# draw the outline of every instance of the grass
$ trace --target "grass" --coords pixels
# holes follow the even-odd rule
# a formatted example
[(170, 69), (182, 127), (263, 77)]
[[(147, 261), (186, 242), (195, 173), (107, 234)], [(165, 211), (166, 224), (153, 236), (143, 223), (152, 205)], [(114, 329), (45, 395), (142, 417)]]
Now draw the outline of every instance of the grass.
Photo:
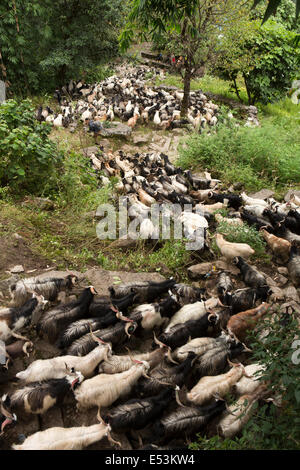
[[(196, 78), (191, 81), (191, 90), (194, 91), (201, 89), (204, 93), (206, 92), (210, 92), (215, 94), (219, 94), (223, 96), (231, 99), (238, 100), (236, 94), (232, 90), (229, 82), (213, 76), (209, 74), (205, 74), (202, 78)], [(160, 85), (175, 86), (180, 89), (183, 89), (183, 81), (179, 75), (170, 73), (166, 73), (164, 80), (158, 77), (153, 84)], [(247, 97), (246, 90), (241, 79), (238, 80), (238, 85), (240, 89), (240, 95), (243, 101), (247, 104)]]
[(300, 140), (299, 125), (296, 117), (275, 116), (266, 117), (262, 120), (261, 127), (249, 128), (240, 125), (234, 120), (229, 124), (221, 124), (216, 133), (193, 134), (185, 140), (185, 146), (181, 146), (178, 164), (183, 167), (196, 169), (207, 168), (224, 183), (229, 184), (241, 182), (247, 191), (256, 191), (266, 187), (271, 188), (281, 193), (291, 186), (300, 185)]

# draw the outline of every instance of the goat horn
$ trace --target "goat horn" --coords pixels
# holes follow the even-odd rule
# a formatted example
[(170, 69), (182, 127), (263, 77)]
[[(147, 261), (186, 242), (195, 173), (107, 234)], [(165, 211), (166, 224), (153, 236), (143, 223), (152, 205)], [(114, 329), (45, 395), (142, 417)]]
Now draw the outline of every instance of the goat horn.
[(186, 407), (186, 405), (183, 405), (183, 404), (180, 399), (179, 396), (179, 390), (175, 389), (175, 399), (177, 404), (181, 407)]
[(107, 437), (109, 441), (110, 442), (114, 444), (120, 446), (118, 447), (122, 447), (122, 444), (120, 442), (113, 439), (110, 432), (111, 430), (110, 426), (108, 424), (107, 429)]
[(171, 363), (178, 364), (178, 362), (173, 359), (171, 353), (171, 349), (169, 346), (168, 349), (167, 355), (168, 359)]
[(105, 342), (100, 338), (99, 338), (93, 333), (91, 325), (89, 325), (90, 333), (93, 340), (98, 343), (103, 344), (108, 344)]
[(132, 322), (131, 319), (129, 323), (128, 321), (125, 327), (125, 332), (129, 339), (131, 336), (128, 330), (129, 330), (130, 327)]
[[(30, 353), (31, 352), (32, 352), (34, 348), (34, 344), (33, 343), (29, 341), (29, 342), (24, 343), (23, 347), (22, 349), (26, 356), (29, 357)], [(28, 348), (31, 348), (31, 351), (28, 352)]]
[(133, 321), (134, 320), (130, 319), (122, 314), (122, 312), (117, 311), (116, 316), (119, 319), (126, 322), (130, 322), (133, 323)]
[(98, 421), (105, 426), (107, 426), (107, 422), (106, 424), (102, 417), (101, 415), (101, 411), (100, 407), (98, 407), (97, 418)]
[(153, 332), (154, 340), (154, 342), (162, 348), (164, 347), (168, 348), (168, 346), (159, 340), (157, 338), (155, 334), (155, 332)]
[(244, 351), (247, 352), (252, 352), (254, 351), (249, 348), (243, 343), (242, 344), (244, 348)]
[(227, 358), (227, 360), (228, 364), (232, 367), (235, 367), (240, 366), (240, 363), (237, 363), (231, 362), (229, 358)]
[(151, 380), (151, 377), (149, 375), (148, 376), (146, 372), (143, 372), (142, 376), (143, 374), (143, 378), (144, 377)]

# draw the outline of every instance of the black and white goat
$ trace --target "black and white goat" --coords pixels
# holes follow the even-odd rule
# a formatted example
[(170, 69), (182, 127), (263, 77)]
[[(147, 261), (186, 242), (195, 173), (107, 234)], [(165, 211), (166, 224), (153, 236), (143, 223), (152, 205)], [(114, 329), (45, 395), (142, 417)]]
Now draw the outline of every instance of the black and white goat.
[(194, 362), (197, 356), (192, 352), (190, 352), (184, 362), (176, 366), (171, 367), (165, 364), (159, 365), (154, 369), (150, 372), (149, 377), (141, 378), (137, 384), (135, 388), (136, 393), (140, 396), (149, 396), (154, 395), (161, 392), (164, 387), (170, 385), (174, 386), (176, 385), (180, 386), (184, 384), (187, 378), (192, 370)]
[[(83, 381), (83, 375), (79, 372), (70, 372), (66, 370), (65, 377), (57, 379), (51, 379), (46, 381), (34, 382), (29, 384), (13, 393), (10, 397), (10, 405), (12, 410), (22, 414), (43, 414), (52, 407), (57, 404), (61, 404), (64, 398), (69, 391), (72, 390)], [(6, 402), (4, 401), (4, 406)]]
[(168, 386), (157, 395), (146, 398), (140, 399), (135, 398), (125, 402), (124, 404), (119, 405), (105, 413), (104, 420), (109, 423), (112, 431), (119, 432), (124, 432), (133, 429), (135, 430), (142, 429), (163, 413), (170, 402), (175, 399), (175, 390), (173, 386)]
[(42, 295), (46, 300), (55, 301), (57, 298), (59, 292), (63, 290), (70, 290), (77, 283), (78, 279), (74, 274), (70, 274), (64, 278), (60, 278), (50, 277), (40, 278), (36, 277), (18, 280), (16, 283), (10, 285), (10, 294), (12, 298), (13, 305), (18, 306), (22, 306), (31, 296), (33, 292), (37, 294)]
[(167, 441), (177, 436), (190, 435), (195, 433), (200, 430), (213, 418), (221, 413), (225, 410), (225, 401), (218, 400), (206, 406), (185, 407), (177, 408), (176, 410), (169, 413), (165, 416), (154, 423), (151, 429), (155, 442)]
[[(94, 331), (94, 335), (102, 340), (107, 343), (111, 343), (112, 346), (119, 345), (125, 342), (135, 331), (138, 325), (134, 322), (124, 317), (120, 314), (116, 314), (122, 319), (126, 319), (126, 320), (119, 322), (113, 326), (107, 328)], [(70, 355), (79, 356), (83, 356), (87, 354), (91, 351), (96, 347), (95, 342), (90, 334), (86, 334), (73, 342), (68, 349), (67, 352)]]
[(4, 308), (0, 309), (0, 340), (4, 341), (6, 342), (9, 338), (14, 337), (21, 339), (26, 339), (15, 332), (29, 325), (33, 318), (37, 318), (40, 314), (48, 302), (44, 300), (44, 296), (33, 294), (31, 294), (31, 298), (21, 307), (14, 307)]
[(163, 343), (170, 347), (172, 350), (179, 347), (183, 345), (190, 339), (203, 336), (207, 336), (208, 331), (214, 329), (219, 320), (218, 315), (213, 313), (206, 313), (196, 320), (190, 320), (184, 323), (179, 323), (175, 325), (160, 335), (159, 340)]

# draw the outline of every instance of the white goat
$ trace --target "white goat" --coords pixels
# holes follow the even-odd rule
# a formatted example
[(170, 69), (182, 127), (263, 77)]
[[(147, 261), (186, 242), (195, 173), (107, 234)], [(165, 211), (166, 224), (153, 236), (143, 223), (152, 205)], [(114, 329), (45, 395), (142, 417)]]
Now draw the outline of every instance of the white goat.
[(243, 364), (233, 364), (232, 362), (233, 366), (227, 373), (215, 376), (208, 376), (202, 377), (196, 385), (188, 392), (186, 396), (189, 401), (195, 404), (200, 405), (207, 402), (213, 398), (216, 394), (221, 397), (224, 397), (231, 389), (234, 385), (242, 376), (245, 372)]
[[(111, 355), (111, 346), (108, 342), (103, 344), (100, 344), (88, 354), (84, 356), (73, 356), (69, 355), (56, 357), (49, 359), (37, 360), (30, 364), (27, 369), (16, 374), (16, 377), (26, 383), (51, 379), (63, 378), (66, 374), (66, 369), (79, 371), (85, 378), (89, 378), (92, 376), (95, 369), (100, 362), (104, 360), (108, 360), (108, 356)], [(97, 337), (98, 343), (101, 341)]]
[(90, 426), (73, 427), (69, 428), (55, 427), (49, 428), (43, 431), (37, 432), (26, 438), (26, 440), (20, 445), (15, 444), (11, 447), (15, 450), (80, 450), (107, 437), (111, 442), (116, 443), (110, 436), (110, 427), (101, 422)]
[(234, 389), (238, 396), (240, 396), (253, 393), (261, 384), (260, 377), (265, 369), (264, 365), (258, 364), (252, 364), (245, 367), (245, 372), (248, 377), (244, 376), (235, 384)]
[(108, 407), (119, 398), (129, 393), (131, 389), (141, 376), (146, 374), (150, 367), (147, 362), (141, 362), (141, 363), (133, 365), (130, 369), (124, 372), (112, 375), (110, 374), (100, 374), (83, 382), (75, 391), (75, 397), (78, 403), (77, 406), (78, 409), (90, 408), (96, 405), (99, 409), (102, 406)]

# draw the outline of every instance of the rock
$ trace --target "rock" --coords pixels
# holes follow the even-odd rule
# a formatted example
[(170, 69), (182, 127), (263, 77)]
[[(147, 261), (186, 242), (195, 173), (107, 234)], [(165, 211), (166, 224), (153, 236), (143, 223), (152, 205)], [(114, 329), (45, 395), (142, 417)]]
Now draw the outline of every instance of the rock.
[(54, 202), (47, 198), (35, 197), (33, 198), (29, 198), (23, 202), (22, 203), (21, 205), (24, 206), (28, 206), (26, 205), (33, 206), (34, 206), (42, 210), (53, 210), (55, 206)]
[(99, 147), (95, 146), (91, 146), (89, 147), (83, 148), (80, 150), (85, 156), (90, 157), (92, 154), (97, 155), (99, 152)]
[(288, 280), (287, 278), (279, 274), (274, 277), (274, 280), (276, 280), (276, 283), (281, 287), (285, 285), (286, 283), (287, 285)]
[(294, 195), (298, 197), (300, 197), (300, 190), (290, 190), (285, 194), (284, 199), (287, 203), (291, 198)]
[(135, 145), (144, 144), (148, 143), (149, 139), (149, 137), (147, 135), (143, 134), (144, 135), (139, 134), (135, 134), (133, 137), (133, 142)]
[(175, 91), (179, 89), (175, 86), (167, 85), (158, 85), (160, 86), (155, 86), (151, 87), (155, 90), (157, 90), (161, 89), (167, 91)]
[(212, 276), (210, 275), (218, 274), (218, 272), (223, 270), (229, 272), (234, 275), (236, 275), (239, 273), (239, 269), (229, 264), (222, 260), (218, 260), (215, 262), (208, 262), (202, 263), (192, 266), (188, 268), (188, 275), (192, 280), (202, 279), (206, 276), (207, 277)]
[(271, 288), (273, 287), (277, 287), (277, 283), (270, 277), (266, 277), (266, 279), (267, 285), (271, 287)]
[(22, 236), (21, 237), (18, 233), (14, 233), (13, 235), (13, 239), (14, 238), (19, 241), (24, 240)]
[(275, 302), (279, 300), (283, 300), (285, 299), (285, 295), (283, 290), (277, 287), (272, 286), (272, 293), (269, 299), (269, 301), (275, 301)]
[(23, 266), (21, 265), (18, 265), (14, 266), (14, 267), (10, 269), (10, 271), (12, 274), (16, 274), (21, 273), (25, 271)]
[(90, 283), (94, 286), (100, 295), (109, 295), (108, 287), (114, 284), (117, 285), (121, 283), (140, 281), (151, 281), (160, 282), (166, 279), (158, 273), (154, 273), (138, 272), (140, 273), (117, 271), (107, 271), (103, 269), (94, 267), (88, 270), (84, 273), (84, 277), (88, 279)]
[(124, 250), (131, 249), (136, 247), (138, 243), (138, 240), (136, 240), (129, 238), (121, 238), (117, 240), (116, 240), (109, 245), (109, 248), (118, 248), (122, 250)]
[(9, 278), (5, 279), (4, 279), (0, 281), (0, 289), (5, 296), (9, 294), (9, 287), (12, 283), (16, 282), (19, 278), (20, 277), (16, 275)]
[(285, 296), (287, 300), (292, 300), (296, 302), (300, 303), (300, 299), (297, 291), (295, 287), (293, 286), (289, 286), (283, 290)]
[(278, 267), (278, 270), (279, 274), (283, 275), (287, 275), (288, 277), (288, 269), (285, 267)]
[(249, 196), (253, 198), (262, 199), (266, 199), (272, 197), (274, 195), (274, 191), (272, 191), (268, 189), (263, 189), (258, 192), (250, 194)]
[(105, 128), (102, 132), (101, 130), (101, 135), (105, 136), (106, 137), (114, 137), (116, 136), (127, 137), (131, 135), (132, 131), (131, 127), (128, 126), (122, 123), (111, 123), (109, 128)]

